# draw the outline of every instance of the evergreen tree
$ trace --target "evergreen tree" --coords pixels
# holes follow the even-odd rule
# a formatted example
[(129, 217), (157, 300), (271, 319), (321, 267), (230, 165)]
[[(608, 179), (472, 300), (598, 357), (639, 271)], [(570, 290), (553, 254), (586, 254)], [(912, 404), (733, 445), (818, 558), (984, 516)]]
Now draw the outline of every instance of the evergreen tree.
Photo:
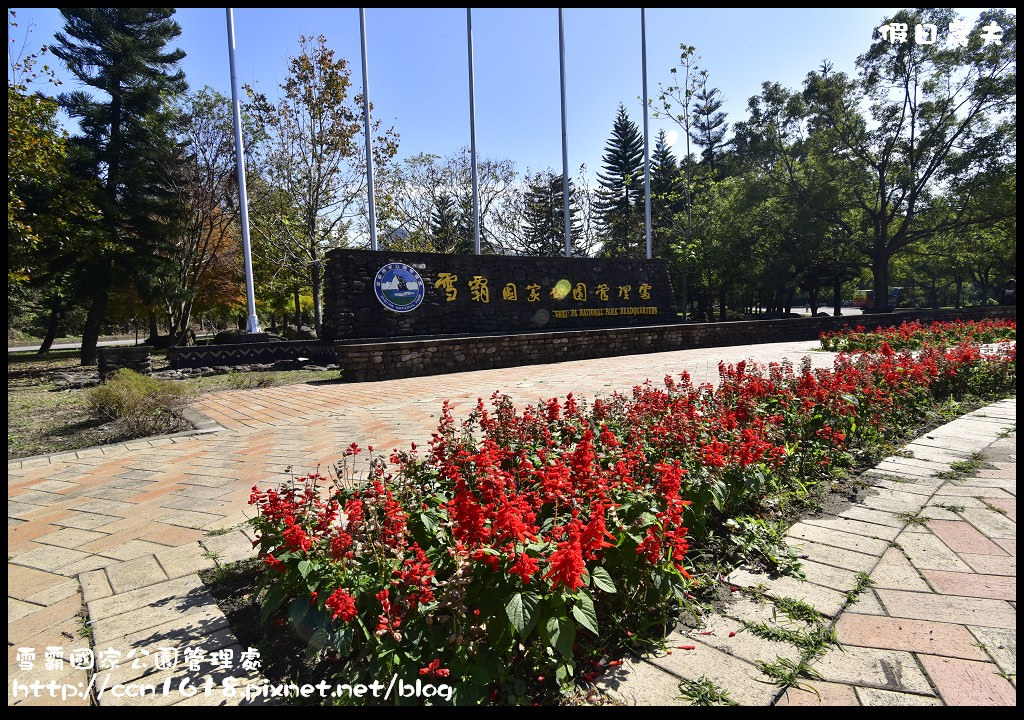
[(725, 121), (726, 113), (719, 111), (723, 104), (723, 99), (718, 88), (707, 88), (706, 77), (702, 77), (703, 81), (695, 96), (697, 100), (692, 112), (693, 120), (692, 125), (691, 138), (694, 142), (703, 147), (702, 157), (703, 161), (708, 163), (713, 174), (715, 171), (715, 152), (722, 147), (724, 137), (728, 129), (728, 125)]
[(430, 233), (433, 246), (436, 252), (447, 253), (453, 253), (462, 243), (462, 229), (460, 225), (460, 214), (451, 195), (442, 191), (436, 199), (430, 217)]
[(602, 253), (606, 256), (624, 256), (641, 257), (645, 255), (643, 230), (644, 202), (643, 159), (643, 141), (637, 125), (630, 120), (624, 106), (620, 105), (613, 127), (612, 136), (606, 144), (605, 154), (602, 159), (604, 172), (598, 173), (599, 188), (596, 205), (604, 243)]
[(652, 253), (653, 257), (662, 258), (668, 257), (669, 245), (673, 235), (676, 214), (685, 208), (683, 196), (684, 188), (680, 165), (665, 140), (665, 132), (661, 130), (657, 138), (655, 148), (651, 158)]
[[(525, 198), (524, 217), (524, 254), (536, 256), (563, 256), (565, 251), (564, 192), (562, 174), (556, 175), (549, 171), (545, 173), (538, 173), (530, 181)], [(579, 256), (582, 226), (579, 220), (578, 197), (571, 178), (569, 183), (570, 231), (571, 249), (573, 256)]]
[(165, 100), (187, 89), (184, 75), (176, 66), (185, 54), (180, 49), (168, 50), (166, 46), (181, 33), (180, 25), (172, 19), (174, 8), (61, 8), (65, 23), (64, 31), (56, 34), (54, 52), (80, 81), (106, 95), (99, 99), (82, 90), (61, 96), (61, 103), (71, 117), (79, 119), (82, 135), (71, 140), (82, 151), (91, 173), (102, 179), (102, 195), (96, 199), (103, 219), (104, 240), (86, 261), (91, 264), (93, 282), (88, 315), (83, 334), (82, 364), (95, 364), (96, 347), (112, 283), (122, 280), (127, 258), (147, 256), (146, 244), (157, 240), (166, 229), (166, 204), (169, 194), (161, 168), (174, 144), (168, 140), (173, 132), (168, 116), (160, 112)]

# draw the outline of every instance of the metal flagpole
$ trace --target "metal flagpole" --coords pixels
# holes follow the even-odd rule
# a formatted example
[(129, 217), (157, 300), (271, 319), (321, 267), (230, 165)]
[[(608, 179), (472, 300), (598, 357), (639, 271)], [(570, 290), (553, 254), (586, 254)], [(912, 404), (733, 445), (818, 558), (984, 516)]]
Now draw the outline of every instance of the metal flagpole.
[(375, 197), (371, 137), (369, 110), (367, 52), (365, 22), (365, 8), (359, 8), (362, 62), (364, 125), (366, 164), (368, 200), (368, 216), (370, 236), (370, 249), (374, 251), (378, 250), (375, 219)]
[(243, 258), (246, 281), (247, 308), (248, 316), (246, 326), (246, 333), (262, 333), (256, 313), (251, 256), (251, 252), (243, 146), (235, 55), (235, 44), (232, 8), (226, 8), (226, 15), (229, 51), (236, 157), (241, 215), (241, 225), (243, 245)]
[(569, 175), (567, 143), (567, 127), (564, 36), (563, 11), (560, 7), (558, 13), (559, 35), (560, 79), (562, 138), (563, 185), (563, 203), (564, 225), (565, 251), (566, 257), (572, 257), (570, 206)]
[(474, 231), (474, 254), (480, 255), (481, 251), (478, 188), (476, 142), (473, 57), (472, 20), (471, 8), (467, 8), (467, 37), (468, 51), (469, 85), (470, 126), (471, 136), (471, 169), (473, 201)]
[(646, 36), (645, 9), (641, 7), (642, 70), (643, 80), (643, 98), (644, 114), (643, 118), (644, 130), (644, 182), (645, 204), (646, 254), (647, 259), (652, 259), (651, 209), (649, 158), (648, 98), (647, 79)]

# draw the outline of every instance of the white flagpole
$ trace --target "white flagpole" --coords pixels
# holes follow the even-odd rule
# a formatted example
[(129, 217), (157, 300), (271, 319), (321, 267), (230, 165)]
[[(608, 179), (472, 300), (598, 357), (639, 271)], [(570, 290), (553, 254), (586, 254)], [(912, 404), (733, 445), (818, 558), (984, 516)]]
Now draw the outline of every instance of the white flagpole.
[(652, 259), (651, 208), (649, 158), (648, 98), (647, 79), (646, 36), (645, 9), (641, 7), (642, 65), (643, 84), (644, 136), (644, 182), (645, 204), (646, 254), (647, 259)]
[(246, 282), (247, 310), (248, 314), (246, 326), (246, 333), (262, 333), (255, 309), (253, 274), (252, 269), (249, 224), (243, 145), (240, 114), (240, 107), (235, 58), (235, 44), (232, 8), (226, 8), (231, 83), (237, 171), (240, 201), (242, 238), (243, 242), (243, 259)]
[(474, 221), (474, 254), (480, 255), (481, 251), (478, 186), (475, 117), (474, 78), (472, 24), (471, 8), (467, 8), (467, 39), (468, 51), (469, 85), (470, 126), (471, 136), (471, 166), (473, 211)]
[(378, 250), (375, 217), (375, 197), (369, 107), (368, 92), (368, 77), (366, 31), (365, 26), (365, 8), (359, 8), (362, 62), (364, 125), (366, 164), (368, 200), (368, 217), (370, 236), (370, 249), (374, 251)]
[(559, 7), (558, 12), (559, 36), (560, 80), (561, 104), (562, 150), (563, 174), (563, 204), (565, 251), (566, 257), (572, 257), (570, 206), (569, 175), (567, 143), (567, 122), (566, 99), (565, 64), (563, 10)]

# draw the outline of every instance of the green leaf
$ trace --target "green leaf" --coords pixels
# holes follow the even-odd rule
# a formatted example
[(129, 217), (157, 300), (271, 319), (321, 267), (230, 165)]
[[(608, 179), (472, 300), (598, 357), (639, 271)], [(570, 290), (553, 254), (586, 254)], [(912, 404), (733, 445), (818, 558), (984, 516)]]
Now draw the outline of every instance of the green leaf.
[(429, 533), (434, 534), (437, 532), (438, 526), (437, 520), (430, 514), (425, 512), (420, 514), (420, 519), (424, 527)]
[(577, 603), (572, 606), (571, 611), (574, 618), (584, 627), (596, 635), (599, 634), (597, 623), (596, 613), (593, 602), (589, 595), (581, 593), (578, 597)]
[(303, 578), (306, 579), (309, 573), (313, 568), (313, 563), (308, 560), (303, 560), (298, 563), (297, 567), (298, 571)]
[(505, 609), (513, 627), (523, 639), (527, 638), (535, 626), (538, 618), (537, 610), (539, 603), (539, 597), (534, 593), (515, 593), (506, 605)]
[(547, 622), (546, 628), (552, 644), (557, 651), (565, 658), (571, 660), (573, 656), (572, 651), (573, 644), (575, 643), (576, 631), (575, 625), (566, 618), (562, 617), (552, 617)]
[(306, 654), (306, 659), (311, 662), (315, 661), (320, 653), (326, 646), (330, 639), (330, 633), (325, 629), (321, 628), (314, 632), (308, 643)]
[(287, 595), (285, 585), (282, 583), (272, 587), (264, 598), (261, 605), (261, 623), (266, 623), (268, 618), (281, 606)]
[(594, 568), (591, 574), (593, 579), (594, 585), (598, 588), (609, 593), (616, 593), (617, 590), (609, 573), (605, 568), (599, 566)]

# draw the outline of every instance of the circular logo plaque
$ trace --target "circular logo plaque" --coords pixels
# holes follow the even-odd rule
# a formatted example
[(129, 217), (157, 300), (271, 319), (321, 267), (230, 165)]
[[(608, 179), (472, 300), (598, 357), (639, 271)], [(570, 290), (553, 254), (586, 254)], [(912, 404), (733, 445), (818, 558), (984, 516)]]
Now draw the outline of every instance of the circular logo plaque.
[(377, 298), (386, 308), (396, 312), (408, 312), (418, 308), (425, 296), (424, 284), (421, 277), (415, 268), (403, 263), (390, 263), (380, 268), (375, 278), (374, 287)]

